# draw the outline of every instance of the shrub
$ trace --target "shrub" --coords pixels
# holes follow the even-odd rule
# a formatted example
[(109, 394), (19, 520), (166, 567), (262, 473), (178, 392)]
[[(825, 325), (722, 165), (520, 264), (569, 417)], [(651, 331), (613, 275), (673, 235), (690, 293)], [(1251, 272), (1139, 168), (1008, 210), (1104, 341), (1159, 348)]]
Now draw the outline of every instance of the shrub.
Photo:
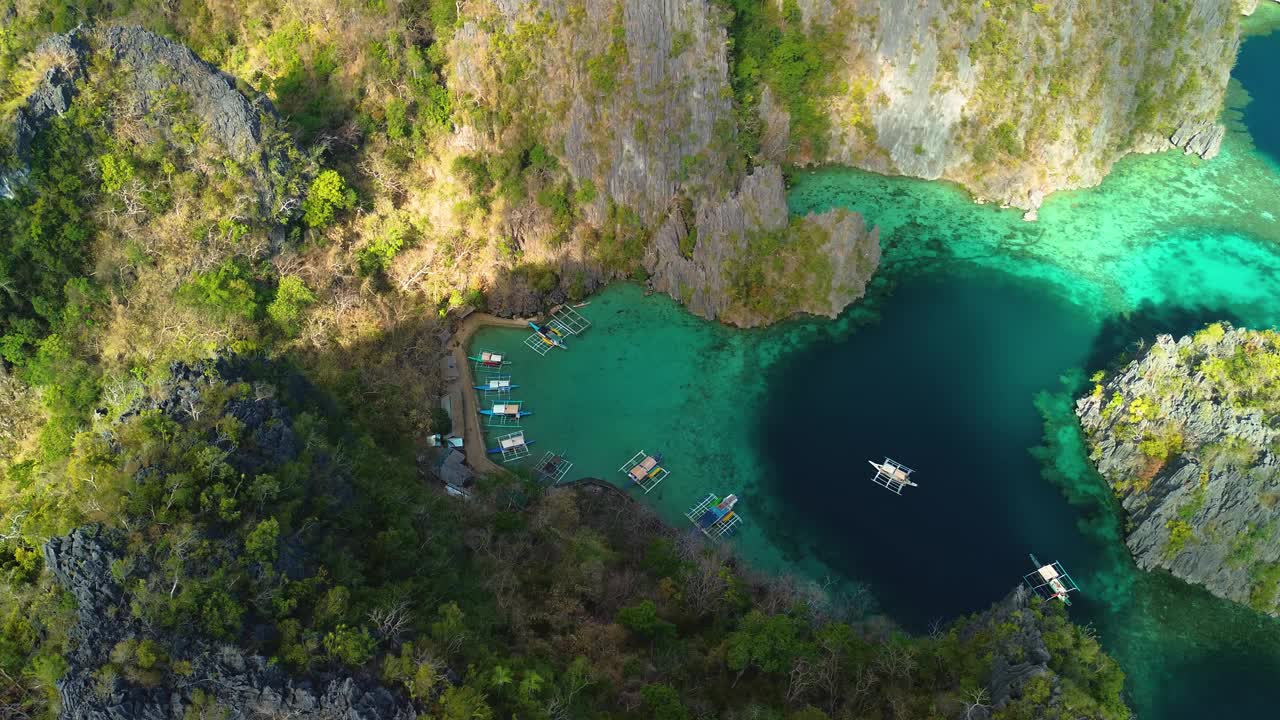
[(679, 694), (671, 685), (663, 683), (645, 685), (641, 692), (641, 697), (649, 712), (647, 716), (657, 720), (688, 720), (689, 715), (687, 710), (680, 700)]
[(301, 279), (295, 276), (290, 275), (282, 278), (277, 287), (275, 298), (267, 308), (267, 314), (278, 326), (289, 332), (296, 331), (301, 316), (305, 308), (315, 302), (316, 298)]
[(178, 293), (179, 299), (191, 304), (212, 310), (223, 316), (233, 316), (251, 319), (258, 313), (257, 293), (251, 282), (252, 278), (246, 269), (239, 263), (233, 260), (228, 260), (212, 272), (202, 273), (180, 287)]
[(621, 608), (616, 615), (616, 620), (618, 624), (643, 637), (651, 639), (662, 639), (674, 636), (676, 629), (674, 625), (659, 618), (657, 614), (656, 604), (651, 600), (646, 599), (633, 606)]
[(409, 228), (399, 221), (390, 223), (363, 248), (359, 251), (358, 262), (361, 274), (372, 275), (386, 270), (406, 243), (409, 232)]
[(372, 657), (375, 644), (367, 629), (362, 628), (358, 629), (350, 627), (344, 624), (340, 624), (332, 631), (326, 634), (322, 645), (330, 658), (353, 666), (361, 666)]
[(309, 227), (322, 228), (331, 223), (338, 211), (350, 209), (355, 206), (356, 196), (354, 190), (348, 188), (343, 177), (334, 170), (324, 170), (312, 182), (303, 203), (304, 220)]

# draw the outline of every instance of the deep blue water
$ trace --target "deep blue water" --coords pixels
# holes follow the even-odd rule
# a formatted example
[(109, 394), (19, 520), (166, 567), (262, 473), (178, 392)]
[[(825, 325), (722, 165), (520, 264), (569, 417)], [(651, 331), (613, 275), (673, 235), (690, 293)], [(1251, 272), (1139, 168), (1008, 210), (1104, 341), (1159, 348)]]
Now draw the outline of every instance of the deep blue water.
[[(1000, 274), (927, 276), (901, 285), (885, 302), (880, 322), (839, 341), (822, 342), (782, 360), (775, 368), (759, 441), (769, 449), (771, 492), (790, 507), (800, 508), (815, 530), (808, 549), (848, 575), (869, 582), (887, 613), (912, 628), (923, 629), (932, 620), (980, 609), (1017, 584), (1029, 567), (1028, 552), (1081, 567), (1087, 559), (1075, 528), (1075, 515), (1056, 488), (1040, 480), (1038, 463), (1026, 450), (1040, 441), (1043, 426), (1032, 397), (1066, 369), (1084, 362), (1097, 329), (1087, 314)], [(871, 484), (869, 460), (887, 455), (915, 468), (919, 484), (900, 497)], [(798, 421), (805, 433), (791, 433)]]
[[(1233, 75), (1246, 88), (1253, 100), (1245, 109), (1244, 120), (1259, 151), (1267, 155), (1274, 162), (1280, 165), (1280, 43), (1276, 39), (1277, 35), (1273, 32), (1269, 37), (1249, 39), (1242, 46)], [(1271, 12), (1279, 14), (1273, 8)]]
[[(1070, 612), (1076, 621), (1094, 625), (1104, 646), (1126, 669), (1128, 700), (1142, 719), (1280, 718), (1280, 623), (1162, 574), (1137, 571), (1123, 544), (1123, 517), (1085, 456), (1070, 408), (1083, 376), (1112, 362), (1137, 341), (1161, 333), (1180, 335), (1219, 319), (1263, 327), (1280, 324), (1280, 297), (1273, 297), (1268, 279), (1280, 275), (1280, 250), (1272, 241), (1280, 200), (1263, 191), (1280, 171), (1280, 32), (1245, 42), (1234, 75), (1252, 98), (1242, 114), (1256, 152), (1269, 158), (1277, 170), (1248, 176), (1254, 195), (1224, 185), (1219, 205), (1244, 212), (1236, 215), (1199, 203), (1181, 217), (1162, 216), (1143, 229), (1141, 206), (1117, 208), (1131, 226), (1117, 234), (1096, 203), (1124, 195), (1103, 190), (1071, 194), (1043, 213), (1041, 226), (1018, 227), (1028, 235), (1078, 233), (1080, 248), (1073, 262), (1071, 239), (1059, 243), (1053, 272), (1023, 272), (1019, 252), (998, 239), (967, 244), (976, 233), (1008, 234), (992, 209), (965, 205), (957, 195), (914, 181), (829, 172), (802, 179), (792, 197), (819, 194), (893, 228), (877, 291), (858, 312), (877, 315), (878, 323), (806, 345), (769, 368), (767, 399), (755, 429), (774, 506), (762, 524), (795, 557), (813, 556), (844, 575), (869, 583), (883, 611), (912, 629), (984, 608), (1014, 587), (1031, 567), (1027, 553), (1062, 562), (1083, 586)], [(1176, 187), (1201, 169), (1246, 162), (1247, 142), (1235, 142), (1232, 157), (1215, 165), (1169, 158), (1132, 161), (1117, 171), (1117, 183)], [(887, 455), (916, 468), (919, 485), (897, 496), (871, 484), (869, 460)], [(945, 252), (920, 252), (933, 246), (988, 248), (993, 255), (960, 262)], [(920, 201), (920, 212), (903, 211), (904, 204)]]

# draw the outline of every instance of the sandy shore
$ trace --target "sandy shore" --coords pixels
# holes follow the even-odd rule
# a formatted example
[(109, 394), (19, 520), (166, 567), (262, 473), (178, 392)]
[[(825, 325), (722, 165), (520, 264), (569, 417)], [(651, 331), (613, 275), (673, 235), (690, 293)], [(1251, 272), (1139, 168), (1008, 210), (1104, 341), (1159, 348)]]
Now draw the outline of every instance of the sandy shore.
[(464, 408), (462, 413), (464, 448), (468, 463), (475, 472), (482, 474), (496, 473), (505, 469), (488, 459), (477, 403), (478, 398), (473, 388), (475, 384), (471, 364), (467, 355), (467, 347), (473, 335), (479, 328), (488, 326), (509, 327), (527, 327), (529, 319), (509, 319), (476, 312), (464, 318), (450, 342), (448, 350), (452, 353), (458, 368)]

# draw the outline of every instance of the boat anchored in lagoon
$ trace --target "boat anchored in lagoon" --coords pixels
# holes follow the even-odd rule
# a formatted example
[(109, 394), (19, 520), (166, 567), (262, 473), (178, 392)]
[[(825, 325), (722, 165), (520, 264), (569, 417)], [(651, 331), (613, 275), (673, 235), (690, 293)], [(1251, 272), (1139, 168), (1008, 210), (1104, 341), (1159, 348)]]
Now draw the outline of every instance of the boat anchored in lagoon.
[(523, 401), (504, 401), (506, 402), (495, 403), (488, 409), (480, 409), (479, 414), (487, 418), (487, 426), (492, 427), (518, 427), (522, 418), (533, 415), (532, 411), (523, 411)]
[(503, 463), (515, 461), (529, 456), (530, 452), (529, 446), (536, 442), (531, 440), (526, 442), (523, 431), (502, 436), (498, 439), (499, 447), (486, 449), (488, 454), (501, 454)]
[(877, 463), (873, 461), (868, 461), (871, 466), (876, 468), (877, 472), (871, 481), (897, 494), (901, 495), (903, 488), (907, 486), (915, 487), (919, 486), (909, 478), (914, 471), (898, 462), (886, 457), (883, 463)]
[(571, 335), (579, 335), (589, 327), (592, 323), (571, 307), (562, 305), (552, 311), (546, 323), (540, 325), (532, 320), (528, 324), (535, 331), (523, 343), (539, 355), (546, 355), (552, 347), (567, 349), (564, 339)]
[(503, 354), (496, 353), (489, 351), (483, 351), (477, 356), (469, 356), (468, 359), (475, 363), (476, 369), (487, 368), (498, 368), (512, 363), (508, 360), (504, 360)]

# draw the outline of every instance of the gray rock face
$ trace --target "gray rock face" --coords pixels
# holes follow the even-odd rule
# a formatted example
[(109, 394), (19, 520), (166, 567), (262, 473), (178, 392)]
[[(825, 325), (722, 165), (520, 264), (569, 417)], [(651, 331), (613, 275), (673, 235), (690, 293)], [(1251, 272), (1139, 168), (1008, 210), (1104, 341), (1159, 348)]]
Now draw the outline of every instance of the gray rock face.
[(966, 629), (971, 633), (979, 631), (997, 632), (1003, 637), (994, 653), (991, 672), (987, 685), (989, 708), (975, 707), (966, 720), (990, 717), (990, 711), (998, 712), (1015, 699), (1021, 697), (1028, 682), (1040, 676), (1047, 676), (1050, 682), (1049, 700), (1040, 717), (1074, 717), (1069, 714), (1060, 714), (1051, 710), (1061, 710), (1058, 676), (1049, 666), (1053, 658), (1044, 641), (1041, 624), (1029, 607), (1031, 595), (1019, 587), (979, 616), (976, 623)]
[(93, 40), (115, 65), (128, 70), (126, 75), (131, 88), (127, 98), (131, 104), (125, 111), (136, 117), (145, 117), (153, 113), (165, 114), (171, 111), (166, 96), (176, 91), (190, 99), (190, 112), (200, 119), (209, 132), (236, 161), (251, 163), (262, 139), (261, 115), (275, 113), (266, 97), (260, 95), (251, 100), (239, 91), (234, 79), (198, 57), (187, 47), (137, 27), (108, 26), (95, 32)]
[(17, 186), (26, 179), (30, 142), (56, 116), (66, 112), (74, 99), (77, 84), (86, 76), (91, 54), (103, 55), (111, 68), (125, 78), (122, 103), (114, 108), (118, 114), (141, 120), (165, 134), (170, 134), (178, 106), (200, 120), (207, 136), (214, 140), (253, 177), (261, 214), (280, 219), (297, 205), (295, 192), (276, 186), (276, 179), (289, 173), (290, 161), (284, 144), (268, 141), (264, 118), (275, 118), (275, 110), (263, 95), (250, 99), (240, 92), (235, 79), (202, 60), (186, 47), (137, 27), (111, 26), (89, 30), (80, 28), (46, 41), (37, 52), (59, 58), (15, 118), (14, 153), (17, 165), (6, 172), (0, 172), (0, 193), (11, 198)]
[[(876, 0), (799, 0), (806, 21), (841, 34), (845, 51), (833, 60), (839, 80), (859, 93), (838, 94), (830, 99), (831, 147), (824, 157), (792, 157), (792, 161), (851, 165), (872, 171), (955, 180), (983, 199), (1033, 211), (1041, 198), (1056, 190), (1096, 185), (1123, 154), (1169, 149), (1169, 132), (1181, 125), (1212, 124), (1221, 107), (1238, 45), (1238, 0), (1067, 0), (1047, 5), (1048, 12), (1034, 13), (1029, 2), (993, 26), (994, 10), (984, 3), (937, 0), (882, 2)], [(1025, 146), (1020, 154), (979, 160), (979, 147), (991, 148), (998, 129)], [(983, 88), (994, 69), (980, 48), (991, 42), (1013, 62), (1008, 75)], [(1212, 134), (1195, 151), (1212, 155)], [(1157, 17), (1168, 15), (1173, 27), (1156, 28)], [(1143, 117), (1155, 117), (1153, 125), (1137, 124)]]
[[(751, 175), (742, 176), (730, 165), (737, 155), (732, 91), (728, 79), (727, 35), (722, 10), (706, 0), (586, 0), (580, 16), (553, 0), (505, 0), (458, 30), (450, 48), (450, 89), (483, 105), (496, 95), (514, 92), (529, 96), (522, 114), (535, 120), (550, 147), (563, 147), (565, 164), (579, 187), (588, 181), (601, 192), (584, 209), (588, 223), (603, 227), (611, 202), (636, 212), (646, 227), (657, 228), (644, 257), (654, 287), (686, 303), (696, 314), (747, 326), (767, 322), (757, 314), (733, 312), (723, 272), (754, 234), (787, 230), (789, 222), (781, 173), (776, 164), (764, 163)], [(879, 261), (878, 236), (850, 213), (836, 212), (807, 221), (828, 234), (834, 277), (832, 291), (781, 313), (802, 312), (833, 316), (860, 294)], [(525, 42), (533, 79), (513, 90), (497, 80), (510, 68), (493, 49), (497, 33), (516, 33), (531, 26), (539, 27)], [(539, 301), (522, 290), (518, 278), (504, 285), (490, 301), (494, 312), (522, 314), (538, 310)], [(767, 128), (763, 158), (785, 156), (789, 121), (784, 110), (765, 106)], [(682, 256), (679, 243), (696, 227), (697, 242), (690, 258)], [(673, 201), (682, 194), (692, 200), (692, 212)]]
[[(58, 582), (77, 598), (79, 619), (72, 631), (72, 649), (67, 659), (71, 668), (58, 684), (62, 702), (60, 717), (66, 720), (182, 720), (192, 704), (193, 692), (201, 689), (227, 710), (227, 720), (246, 720), (268, 717), (288, 717), (321, 720), (414, 720), (412, 705), (380, 686), (351, 677), (337, 676), (307, 680), (292, 678), (260, 656), (248, 655), (233, 647), (196, 640), (174, 641), (152, 636), (129, 612), (127, 595), (111, 574), (111, 563), (121, 556), (118, 539), (98, 528), (82, 528), (48, 541), (43, 549), (46, 564)], [(173, 659), (191, 662), (192, 672), (179, 683), (163, 683), (155, 687), (142, 687), (118, 677), (110, 688), (102, 689), (93, 673), (109, 660), (112, 649), (121, 639), (146, 636), (163, 643)]]
[(1222, 124), (1214, 122), (1202, 122), (1184, 121), (1169, 139), (1174, 146), (1183, 149), (1186, 154), (1195, 154), (1207, 160), (1216, 157), (1219, 152), (1226, 130)]
[[(1273, 453), (1280, 445), (1280, 429), (1262, 410), (1225, 393), (1211, 368), (1216, 360), (1230, 362), (1259, 340), (1246, 330), (1228, 330), (1220, 338), (1208, 332), (1176, 340), (1167, 335), (1087, 397), (1078, 400), (1076, 412), (1089, 439), (1092, 457), (1099, 471), (1116, 490), (1129, 517), (1127, 545), (1142, 569), (1162, 568), (1188, 582), (1204, 586), (1217, 595), (1276, 615), (1277, 580), (1260, 577), (1259, 572), (1280, 562), (1280, 504), (1280, 459)], [(1182, 449), (1165, 457), (1150, 444), (1153, 439), (1167, 441), (1175, 437)]]
[[(727, 271), (736, 260), (747, 254), (746, 247), (753, 236), (784, 231), (790, 224), (781, 169), (775, 165), (762, 166), (745, 178), (740, 189), (719, 201), (703, 200), (697, 209), (692, 231), (697, 235), (689, 258), (680, 249), (690, 231), (678, 208), (657, 233), (646, 257), (654, 288), (684, 302), (694, 314), (746, 327), (766, 324), (777, 317), (767, 317), (735, 307), (729, 289)], [(782, 316), (796, 312), (833, 317), (862, 295), (881, 258), (878, 232), (868, 229), (857, 213), (833, 211), (803, 219), (828, 237), (820, 252), (832, 263), (830, 291), (815, 297), (809, 292), (809, 301), (783, 310)], [(813, 279), (797, 278), (800, 283)]]
[(27, 165), (31, 144), (39, 130), (47, 125), (53, 118), (67, 112), (75, 93), (75, 84), (83, 75), (81, 63), (87, 48), (77, 33), (73, 33), (48, 39), (35, 51), (37, 55), (49, 58), (52, 63), (24, 105), (17, 110), (13, 119), (12, 137), (10, 141), (12, 153), (11, 166), (7, 168), (0, 167), (0, 198), (13, 199), (19, 186), (26, 182), (29, 173)]

